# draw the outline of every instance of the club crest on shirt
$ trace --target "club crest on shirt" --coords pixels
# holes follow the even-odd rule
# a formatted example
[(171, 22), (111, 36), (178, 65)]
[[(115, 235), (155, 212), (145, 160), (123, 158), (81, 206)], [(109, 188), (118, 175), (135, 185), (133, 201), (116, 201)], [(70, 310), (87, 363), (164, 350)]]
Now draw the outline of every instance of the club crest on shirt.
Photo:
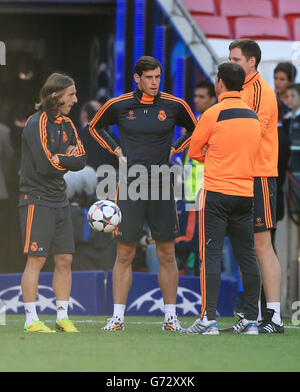
[(37, 242), (32, 242), (31, 247), (30, 246), (31, 251), (35, 251), (34, 252), (38, 250), (38, 246)]
[(257, 218), (256, 219), (255, 227), (260, 227), (264, 225), (263, 221), (262, 223), (262, 218), (259, 217)]
[(165, 121), (167, 117), (167, 116), (164, 110), (160, 110), (158, 115), (158, 119), (161, 121)]
[(127, 116), (127, 119), (132, 120), (136, 119), (136, 117), (134, 115), (134, 111), (132, 110), (129, 111), (129, 116)]

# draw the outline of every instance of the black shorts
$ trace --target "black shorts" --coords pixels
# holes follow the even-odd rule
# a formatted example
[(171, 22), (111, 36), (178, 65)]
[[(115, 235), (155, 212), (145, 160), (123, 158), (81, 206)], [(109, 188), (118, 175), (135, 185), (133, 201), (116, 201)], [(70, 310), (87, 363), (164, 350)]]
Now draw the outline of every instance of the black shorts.
[(168, 200), (163, 200), (160, 192), (159, 196), (159, 200), (151, 200), (150, 185), (149, 188), (148, 200), (126, 200), (118, 199), (118, 193), (115, 200), (121, 210), (122, 216), (122, 220), (118, 229), (118, 240), (126, 242), (137, 242), (141, 237), (144, 224), (147, 223), (150, 229), (152, 237), (155, 241), (172, 241), (178, 234), (179, 228), (176, 204), (174, 197), (174, 191), (172, 185), (170, 187), (170, 195)]
[(30, 204), (29, 205), (20, 207), (20, 219), (21, 229), (24, 251), (25, 254), (46, 257), (50, 254), (56, 255), (59, 254), (71, 254), (75, 253), (75, 249), (73, 231), (73, 227), (70, 206), (55, 208), (40, 205)]
[(275, 177), (255, 177), (254, 180), (254, 232), (260, 232), (277, 228), (276, 227), (276, 215), (277, 193), (277, 183)]

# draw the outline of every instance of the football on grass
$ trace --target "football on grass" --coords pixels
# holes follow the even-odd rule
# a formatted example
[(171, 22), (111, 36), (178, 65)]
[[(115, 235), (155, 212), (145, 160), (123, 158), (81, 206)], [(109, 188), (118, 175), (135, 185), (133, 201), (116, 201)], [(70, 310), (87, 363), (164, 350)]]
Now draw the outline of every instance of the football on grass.
[(117, 228), (121, 221), (121, 212), (118, 206), (114, 202), (107, 200), (102, 200), (94, 203), (90, 208), (88, 212), (88, 221), (92, 229), (100, 232), (109, 233), (113, 232)]

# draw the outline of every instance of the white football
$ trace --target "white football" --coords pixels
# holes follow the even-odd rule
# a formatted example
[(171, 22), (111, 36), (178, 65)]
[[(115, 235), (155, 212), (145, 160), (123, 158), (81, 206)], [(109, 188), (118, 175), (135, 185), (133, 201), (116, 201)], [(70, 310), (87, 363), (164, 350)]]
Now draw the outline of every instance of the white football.
[(121, 211), (119, 207), (113, 202), (108, 200), (102, 200), (94, 203), (90, 208), (88, 212), (88, 221), (90, 225), (93, 230), (102, 232), (107, 233), (113, 232), (117, 228), (121, 221)]

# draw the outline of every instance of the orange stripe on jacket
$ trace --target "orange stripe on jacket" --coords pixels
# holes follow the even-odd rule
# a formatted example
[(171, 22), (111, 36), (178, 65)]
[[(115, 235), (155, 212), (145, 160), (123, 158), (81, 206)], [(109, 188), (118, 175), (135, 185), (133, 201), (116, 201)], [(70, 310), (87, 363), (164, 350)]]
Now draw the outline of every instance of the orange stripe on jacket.
[(56, 169), (61, 170), (65, 170), (63, 167), (53, 161), (55, 160), (52, 159), (52, 155), (47, 146), (47, 131), (46, 126), (48, 118), (47, 117), (45, 111), (41, 116), (39, 122), (39, 128), (41, 144), (42, 144), (46, 156), (50, 162)]
[(111, 99), (104, 104), (95, 115), (90, 124), (93, 128), (96, 123), (97, 123), (99, 119), (106, 110), (113, 104), (120, 101), (128, 99), (133, 97), (133, 92), (131, 92), (120, 96), (116, 98)]
[(107, 109), (112, 105), (120, 101), (126, 100), (130, 98), (133, 98), (133, 92), (131, 92), (126, 94), (119, 96), (121, 97), (114, 98), (108, 101), (101, 107), (92, 120), (89, 124), (89, 129), (91, 134), (94, 138), (103, 148), (107, 149), (110, 153), (115, 153), (119, 147), (118, 147), (113, 151), (106, 141), (102, 138), (100, 134), (96, 131), (95, 126), (96, 124)]
[(202, 196), (199, 200), (200, 217), (199, 220), (199, 229), (200, 237), (199, 246), (201, 246), (201, 261), (200, 282), (201, 288), (202, 306), (200, 318), (203, 318), (205, 313), (206, 307), (206, 275), (205, 252), (205, 210), (206, 192), (207, 191), (203, 190)]
[(181, 103), (186, 109), (193, 121), (195, 125), (197, 125), (197, 121), (194, 114), (188, 104), (182, 99), (166, 93), (162, 92), (161, 94), (161, 98), (167, 99), (169, 100), (173, 100), (173, 101)]

